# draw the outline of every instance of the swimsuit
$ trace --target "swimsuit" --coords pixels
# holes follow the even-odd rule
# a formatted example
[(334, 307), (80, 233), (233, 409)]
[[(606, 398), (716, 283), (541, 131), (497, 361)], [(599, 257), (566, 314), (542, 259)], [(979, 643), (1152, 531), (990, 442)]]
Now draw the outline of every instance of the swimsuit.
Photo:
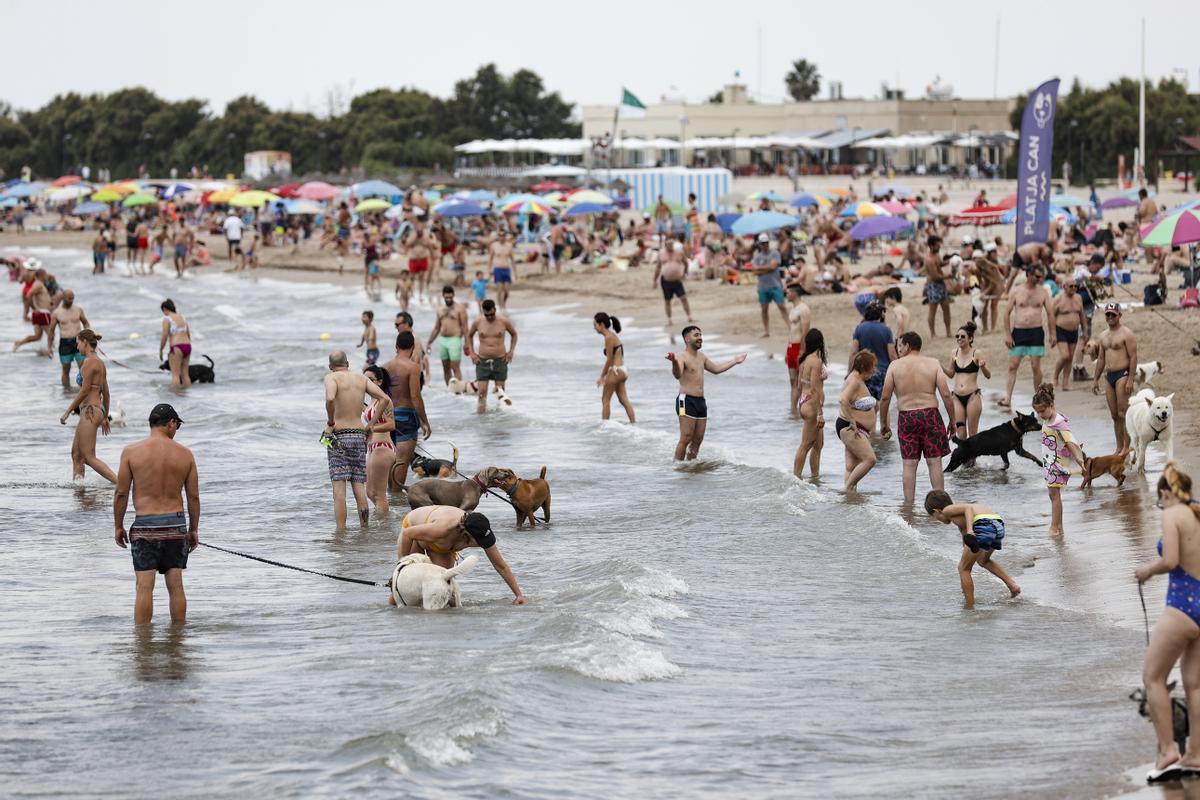
[(31, 314), (31, 321), (34, 326), (39, 327), (49, 327), (51, 324), (51, 317), (50, 312), (34, 310)]
[(701, 396), (692, 396), (683, 394), (679, 394), (676, 400), (676, 411), (678, 416), (701, 420), (707, 420), (707, 407), (705, 398)]
[(494, 267), (493, 279), (496, 284), (504, 283), (512, 283), (512, 272), (510, 267)]
[(999, 515), (992, 513), (984, 513), (975, 515), (972, 521), (972, 532), (963, 535), (963, 543), (971, 552), (976, 553), (981, 550), (990, 551), (1002, 549), (1002, 540), (1005, 534), (1005, 528), (1003, 520)]
[(1051, 422), (1043, 422), (1042, 433), (1042, 450), (1044, 479), (1047, 486), (1051, 488), (1064, 488), (1069, 480), (1069, 467), (1071, 456), (1068, 444), (1074, 443), (1068, 424), (1068, 419), (1059, 412)]
[(858, 423), (849, 421), (839, 416), (835, 422), (835, 435), (839, 437), (842, 431), (847, 428), (853, 428), (856, 435), (869, 436), (870, 431)]
[(508, 365), (503, 357), (494, 357), (492, 358), (481, 358), (476, 366), (476, 381), (483, 381), (492, 380), (498, 382), (503, 382), (507, 380)]
[[(1200, 626), (1200, 581), (1185, 570), (1181, 566), (1177, 566), (1169, 572), (1169, 580), (1165, 603), (1166, 607), (1176, 609), (1189, 617), (1196, 625)], [(1157, 542), (1157, 551), (1161, 557), (1162, 551), (1162, 539)]]
[(1010, 350), (1010, 357), (1040, 357), (1045, 355), (1044, 336), (1045, 332), (1042, 326), (1030, 328), (1014, 328), (1011, 333), (1013, 341), (1013, 346)]
[[(425, 549), (440, 554), (450, 554), (455, 559), (457, 559), (458, 552), (452, 549), (448, 551), (443, 550), (439, 547), (427, 542), (420, 540), (415, 540)], [(402, 523), (402, 530), (409, 528), (413, 523), (410, 522), (411, 511), (403, 517)]]
[(183, 358), (190, 357), (192, 347), (190, 343), (180, 343), (171, 345), (171, 351), (178, 350)]
[(1077, 343), (1079, 334), (1079, 329), (1069, 330), (1063, 328), (1056, 325), (1055, 329), (1056, 333), (1056, 341), (1066, 343), (1069, 345), (1073, 345)]
[[(970, 363), (964, 367), (959, 365), (956, 358), (953, 363), (955, 374), (965, 373), (972, 374), (979, 372), (979, 367), (973, 350)], [(977, 394), (981, 394), (981, 389), (977, 389), (964, 395), (953, 392), (954, 397), (956, 397), (965, 410), (971, 398)]]
[(664, 300), (669, 301), (675, 297), (684, 297), (686, 293), (682, 280), (676, 281), (671, 281), (663, 279), (660, 282), (661, 289), (663, 294)]
[(137, 515), (129, 531), (129, 543), (135, 571), (156, 571), (162, 575), (173, 569), (186, 569), (188, 555), (187, 536), (187, 525), (183, 511), (151, 515)]
[(946, 431), (941, 417), (936, 407), (899, 411), (897, 430), (902, 460), (916, 460), (922, 457), (927, 459), (944, 457), (950, 452)]
[(927, 282), (925, 289), (925, 303), (931, 305), (939, 305), (947, 301), (948, 297), (947, 285), (943, 282)]
[(451, 336), (439, 335), (435, 341), (437, 346), (439, 359), (445, 361), (461, 361), (463, 354), (463, 336)]
[(344, 481), (355, 483), (366, 483), (366, 438), (364, 430), (352, 428), (333, 430), (334, 444), (327, 448), (327, 455), (330, 480), (335, 482)]
[(59, 343), (59, 352), (60, 364), (67, 365), (74, 361), (81, 364), (84, 360), (84, 356), (78, 350), (77, 341), (77, 337), (61, 337)]
[(427, 271), (429, 267), (429, 259), (427, 258), (418, 259), (414, 258), (409, 258), (409, 270), (413, 273), (422, 273)]
[(417, 439), (420, 429), (420, 421), (415, 409), (410, 407), (394, 407), (393, 412), (393, 417), (395, 421), (395, 428), (391, 433), (392, 442), (397, 444), (401, 442), (413, 441)]
[[(802, 391), (799, 401), (799, 405), (803, 405), (807, 400), (811, 398), (811, 394)], [(827, 371), (823, 365), (820, 376), (821, 381), (827, 380), (828, 376)], [(801, 386), (810, 385), (811, 382), (803, 379), (800, 379)]]
[(1109, 371), (1105, 373), (1105, 377), (1111, 386), (1115, 389), (1118, 381), (1128, 376), (1129, 372), (1128, 368), (1122, 368), (1124, 369)]
[(366, 363), (369, 365), (374, 365), (377, 361), (380, 355), (380, 350), (377, 348), (368, 348), (366, 352)]
[(788, 369), (795, 370), (799, 369), (799, 359), (803, 342), (792, 342), (788, 344), (785, 356), (785, 362)]

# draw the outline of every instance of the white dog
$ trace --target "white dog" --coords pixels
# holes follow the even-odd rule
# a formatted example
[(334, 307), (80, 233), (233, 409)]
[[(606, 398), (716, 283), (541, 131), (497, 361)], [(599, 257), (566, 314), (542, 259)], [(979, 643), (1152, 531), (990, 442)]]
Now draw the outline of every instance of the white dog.
[(1165, 396), (1155, 396), (1153, 389), (1144, 389), (1131, 397), (1126, 415), (1126, 427), (1129, 435), (1133, 458), (1131, 469), (1144, 473), (1146, 449), (1151, 443), (1157, 441), (1162, 442), (1168, 462), (1173, 458), (1172, 426), (1173, 422), (1173, 394)]
[(1154, 377), (1164, 372), (1164, 368), (1161, 361), (1152, 361), (1138, 364), (1135, 373), (1135, 385), (1140, 386), (1145, 385), (1152, 386)]
[(422, 607), (426, 610), (440, 610), (448, 606), (457, 607), (461, 606), (460, 592), (455, 578), (470, 571), (480, 561), (477, 555), (468, 556), (450, 570), (433, 564), (427, 555), (417, 553), (406, 556), (396, 565), (390, 584), (392, 596), (397, 605)]
[[(467, 394), (474, 395), (478, 395), (478, 383), (475, 381), (464, 381), (452, 376), (449, 380), (447, 387), (452, 394), (461, 395)], [(497, 399), (503, 404), (509, 406), (513, 405), (512, 399), (497, 384), (493, 383), (491, 393), (497, 395)]]
[(127, 416), (122, 402), (118, 401), (115, 414), (110, 410), (108, 418), (111, 427), (119, 427), (123, 428), (127, 426)]

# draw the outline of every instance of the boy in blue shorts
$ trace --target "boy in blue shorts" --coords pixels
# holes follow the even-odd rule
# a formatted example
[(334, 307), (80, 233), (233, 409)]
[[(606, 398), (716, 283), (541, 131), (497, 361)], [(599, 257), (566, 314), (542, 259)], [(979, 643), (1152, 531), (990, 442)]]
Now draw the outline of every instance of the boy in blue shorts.
[(488, 282), (482, 271), (476, 271), (474, 280), (471, 285), (477, 303), (480, 307), (484, 299), (486, 299)]
[(973, 567), (977, 564), (1000, 579), (1010, 591), (1012, 598), (1018, 597), (1021, 590), (1004, 569), (991, 560), (995, 550), (1001, 549), (1005, 528), (1002, 518), (982, 505), (974, 504), (954, 504), (949, 494), (941, 490), (933, 490), (925, 497), (925, 507), (928, 513), (944, 524), (956, 524), (962, 533), (963, 549), (958, 568), (961, 585), (967, 608), (974, 608), (974, 586), (971, 574)]

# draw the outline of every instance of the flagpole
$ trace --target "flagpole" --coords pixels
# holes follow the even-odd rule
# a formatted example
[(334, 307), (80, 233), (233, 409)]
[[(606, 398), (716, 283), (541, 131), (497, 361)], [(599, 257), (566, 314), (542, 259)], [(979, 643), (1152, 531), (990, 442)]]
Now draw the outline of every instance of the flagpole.
[(1141, 19), (1141, 74), (1139, 84), (1139, 140), (1137, 169), (1139, 186), (1145, 186), (1146, 177), (1145, 172), (1145, 83), (1146, 79), (1145, 72), (1145, 17)]
[(610, 143), (608, 155), (608, 178), (607, 182), (611, 188), (612, 178), (611, 174), (612, 170), (612, 163), (616, 150), (617, 132), (620, 104), (614, 106), (614, 112), (612, 128), (610, 136)]

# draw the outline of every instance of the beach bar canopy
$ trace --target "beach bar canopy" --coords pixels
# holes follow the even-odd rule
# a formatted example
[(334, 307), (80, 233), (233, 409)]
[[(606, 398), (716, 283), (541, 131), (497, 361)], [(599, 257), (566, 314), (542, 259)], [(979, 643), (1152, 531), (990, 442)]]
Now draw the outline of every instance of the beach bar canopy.
[(467, 155), (494, 152), (506, 153), (531, 152), (563, 156), (580, 156), (590, 150), (592, 143), (587, 139), (509, 139), (501, 140), (486, 139), (470, 141), (455, 147), (455, 151)]

